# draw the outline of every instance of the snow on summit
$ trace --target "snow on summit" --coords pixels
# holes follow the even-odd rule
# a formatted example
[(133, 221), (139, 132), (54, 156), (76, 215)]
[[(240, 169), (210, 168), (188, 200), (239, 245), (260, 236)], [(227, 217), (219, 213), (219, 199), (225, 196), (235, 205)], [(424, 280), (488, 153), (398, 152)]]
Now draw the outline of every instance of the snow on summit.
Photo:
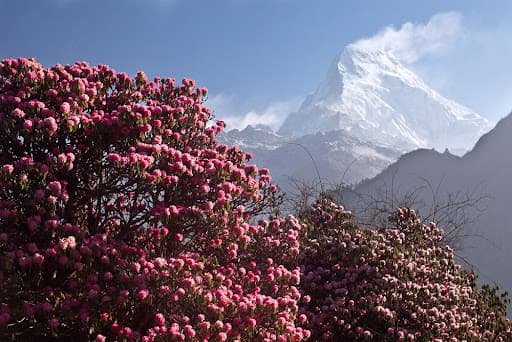
[(447, 148), (456, 153), (460, 153), (470, 149), (481, 135), (492, 128), (490, 122), (471, 110), (455, 102), (444, 97), (431, 88), (416, 74), (390, 52), (383, 49), (368, 48), (365, 44), (357, 42), (347, 46), (333, 62), (325, 78), (316, 91), (305, 99), (298, 111), (290, 114), (279, 130), (279, 134), (297, 137), (312, 134), (342, 129), (360, 140), (400, 150), (404, 152), (421, 147), (435, 148), (440, 151)]
[(443, 153), (447, 148), (452, 153), (461, 155), (472, 148), (480, 136), (492, 128), (491, 123), (473, 111), (443, 96), (426, 84), (419, 75), (414, 72), (412, 65), (425, 56), (439, 56), (450, 49), (461, 35), (460, 14), (451, 12), (435, 15), (425, 24), (404, 23), (399, 30), (389, 26), (374, 35), (347, 45), (331, 64), (325, 77), (313, 93), (306, 97), (299, 107), (280, 107), (276, 110), (269, 110), (259, 116), (251, 112), (243, 118), (241, 122), (276, 124), (276, 118), (291, 111), (276, 134), (268, 128), (254, 126), (222, 133), (221, 140), (230, 145), (238, 145), (252, 153), (256, 164), (270, 169), (276, 182), (284, 188), (288, 185), (294, 185), (295, 180), (314, 182), (321, 180), (330, 185), (353, 184), (374, 177), (403, 154), (420, 148), (435, 149)]

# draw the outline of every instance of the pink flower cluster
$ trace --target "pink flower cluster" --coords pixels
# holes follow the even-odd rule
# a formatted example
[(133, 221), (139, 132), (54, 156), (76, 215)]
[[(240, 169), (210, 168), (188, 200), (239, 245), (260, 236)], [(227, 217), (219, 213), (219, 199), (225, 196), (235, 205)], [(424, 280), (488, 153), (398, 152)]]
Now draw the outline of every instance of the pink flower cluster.
[(298, 255), (300, 226), (294, 219), (278, 218), (269, 223), (249, 224), (251, 217), (272, 206), (276, 190), (270, 183), (269, 171), (245, 163), (251, 158), (237, 148), (218, 144), (215, 137), (225, 123), (210, 124), (211, 111), (203, 105), (206, 88), (196, 88), (193, 81), (186, 79), (179, 86), (172, 78), (148, 80), (142, 72), (133, 79), (104, 65), (92, 67), (85, 63), (44, 68), (35, 59), (6, 59), (0, 63), (0, 275), (3, 285), (0, 295), (0, 339), (7, 339), (15, 335), (22, 339), (63, 336), (71, 340), (254, 340), (300, 341), (311, 334), (297, 322), (298, 313), (300, 272), (294, 261)]
[(454, 261), (453, 251), (447, 246), (441, 245), (442, 231), (432, 223), (422, 224), (413, 210), (399, 209), (389, 218), (394, 225), (384, 230), (368, 230), (357, 227), (351, 220), (351, 214), (325, 196), (308, 212), (302, 215), (309, 222), (308, 239), (303, 245), (301, 290), (309, 300), (301, 306), (301, 312), (307, 316), (315, 340), (441, 341), (454, 340), (492, 340), (507, 341), (512, 338), (510, 323), (503, 318), (506, 312), (505, 302), (501, 302), (495, 289), (487, 288), (477, 289), (474, 275), (461, 269)]

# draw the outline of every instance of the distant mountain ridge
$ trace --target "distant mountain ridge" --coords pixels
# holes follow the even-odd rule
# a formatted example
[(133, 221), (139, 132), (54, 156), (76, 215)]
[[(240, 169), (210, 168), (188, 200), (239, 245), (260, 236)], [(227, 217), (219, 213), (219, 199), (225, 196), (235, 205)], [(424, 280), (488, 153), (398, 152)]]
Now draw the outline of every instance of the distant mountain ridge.
[(253, 162), (259, 166), (270, 168), (273, 181), (278, 184), (287, 192), (291, 192), (295, 190), (292, 185), (295, 181), (318, 182), (319, 180), (327, 186), (333, 186), (339, 184), (351, 184), (359, 181), (363, 178), (369, 178), (375, 176), (384, 168), (400, 156), (400, 151), (362, 141), (341, 131), (321, 132), (294, 138), (277, 135), (269, 128), (248, 126), (243, 130), (233, 130), (219, 136), (220, 142), (230, 145), (236, 145), (253, 154)]
[[(469, 217), (474, 219), (464, 225), (463, 235), (468, 235), (462, 242), (462, 249), (459, 254), (476, 267), (484, 281), (497, 284), (502, 289), (512, 293), (512, 248), (512, 214), (511, 205), (512, 183), (512, 155), (510, 151), (512, 144), (512, 113), (497, 123), (494, 129), (482, 136), (471, 151), (461, 157), (429, 150), (417, 150), (404, 155), (374, 178), (361, 183), (352, 190), (342, 194), (344, 204), (358, 215), (373, 216), (367, 209), (378, 207), (369, 203), (383, 203), (389, 200), (392, 193), (396, 205), (414, 191), (414, 198), (416, 202), (413, 206), (425, 215), (436, 205), (440, 208), (456, 195), (468, 205), (460, 210), (458, 219)], [(441, 210), (437, 218), (445, 217)], [(479, 197), (484, 200), (471, 202)], [(428, 182), (432, 187), (425, 186)]]

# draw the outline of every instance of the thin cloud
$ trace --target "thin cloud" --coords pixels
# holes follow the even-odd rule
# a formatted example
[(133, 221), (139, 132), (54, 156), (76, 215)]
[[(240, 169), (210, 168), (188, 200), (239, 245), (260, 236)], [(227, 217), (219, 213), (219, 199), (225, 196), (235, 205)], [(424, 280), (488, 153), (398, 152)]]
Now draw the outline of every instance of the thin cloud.
[(241, 115), (237, 115), (235, 100), (233, 96), (222, 94), (210, 98), (207, 103), (208, 106), (213, 109), (216, 119), (225, 121), (228, 130), (235, 129), (242, 129), (250, 125), (265, 125), (270, 127), (275, 131), (277, 131), (289, 113), (298, 109), (299, 106), (302, 101), (302, 97), (296, 97), (283, 101), (277, 101), (269, 104), (267, 107), (260, 111), (248, 111)]
[(392, 26), (386, 27), (375, 35), (369, 38), (362, 39), (352, 44), (355, 47), (372, 51), (379, 50), (390, 52), (402, 61), (406, 63), (414, 63), (424, 56), (441, 54), (449, 50), (455, 41), (463, 37), (463, 32), (461, 23), (462, 17), (459, 13), (453, 12), (434, 14), (426, 24), (408, 22), (402, 25), (400, 29), (396, 29)]

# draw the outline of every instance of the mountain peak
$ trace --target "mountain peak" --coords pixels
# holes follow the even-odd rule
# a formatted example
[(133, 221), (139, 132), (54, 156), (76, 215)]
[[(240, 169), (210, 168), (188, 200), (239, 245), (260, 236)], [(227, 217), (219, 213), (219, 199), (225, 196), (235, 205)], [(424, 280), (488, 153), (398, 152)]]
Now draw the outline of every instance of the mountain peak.
[(382, 49), (368, 49), (358, 44), (351, 44), (346, 46), (339, 55), (339, 61), (345, 63), (350, 60), (357, 62), (373, 63), (378, 64), (384, 65), (388, 64), (400, 64), (400, 62), (395, 58), (393, 54)]
[(491, 128), (488, 121), (469, 109), (442, 96), (430, 87), (416, 74), (402, 63), (390, 52), (367, 48), (359, 44), (351, 44), (346, 47), (331, 64), (326, 76), (315, 92), (306, 98), (298, 111), (289, 115), (279, 131), (281, 135), (298, 136), (319, 132), (343, 129), (361, 140), (399, 149), (405, 152), (417, 148), (435, 148), (442, 151), (446, 148), (455, 151), (462, 151), (470, 149), (480, 136)]

